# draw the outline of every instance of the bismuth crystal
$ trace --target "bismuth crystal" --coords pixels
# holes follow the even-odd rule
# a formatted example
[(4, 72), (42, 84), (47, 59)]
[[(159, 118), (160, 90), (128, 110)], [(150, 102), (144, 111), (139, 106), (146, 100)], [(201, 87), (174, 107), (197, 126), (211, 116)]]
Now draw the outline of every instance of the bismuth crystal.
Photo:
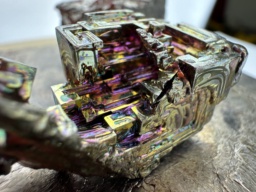
[[(99, 11), (104, 11), (118, 9), (126, 9), (141, 10), (143, 9), (148, 11), (151, 16), (158, 15), (164, 15), (164, 0), (157, 0), (158, 5), (155, 5), (156, 1), (156, 0), (122, 0), (70, 0), (59, 3), (56, 7), (60, 12), (62, 20), (62, 24), (64, 25), (77, 23), (79, 21), (83, 20), (84, 13), (88, 12)], [(150, 12), (151, 8), (152, 7), (157, 8), (157, 12), (155, 8), (155, 10)]]
[[(226, 97), (230, 89), (238, 80), (248, 53), (244, 47), (230, 42), (218, 35), (208, 31), (191, 27), (183, 24), (173, 25), (151, 18), (143, 18), (141, 14), (135, 13), (129, 10), (112, 11), (87, 13), (83, 21), (74, 24), (57, 27), (56, 31), (62, 62), (67, 79), (67, 83), (52, 86), (56, 106), (50, 107), (40, 120), (44, 124), (39, 127), (35, 124), (30, 127), (34, 131), (31, 137), (40, 144), (34, 147), (34, 151), (26, 151), (22, 156), (30, 166), (41, 167), (46, 167), (58, 170), (67, 170), (82, 175), (119, 175), (131, 178), (145, 177), (159, 165), (161, 158), (171, 151), (173, 147), (200, 131), (211, 118), (215, 106)], [(41, 158), (35, 157), (32, 153), (41, 154)], [(47, 157), (50, 152), (51, 158)]]

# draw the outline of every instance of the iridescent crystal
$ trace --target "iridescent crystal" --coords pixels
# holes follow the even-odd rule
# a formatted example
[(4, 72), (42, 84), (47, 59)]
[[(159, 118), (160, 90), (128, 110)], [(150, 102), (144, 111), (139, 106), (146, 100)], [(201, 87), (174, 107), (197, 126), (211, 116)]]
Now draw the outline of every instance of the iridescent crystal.
[[(67, 83), (52, 86), (56, 106), (50, 107), (46, 112), (34, 113), (32, 109), (24, 108), (27, 113), (39, 117), (32, 119), (24, 117), (23, 122), (32, 122), (30, 128), (31, 133), (26, 133), (27, 129), (17, 125), (23, 133), (37, 144), (32, 150), (26, 150), (21, 154), (7, 152), (19, 159), (30, 162), (29, 166), (44, 167), (60, 170), (66, 170), (83, 175), (119, 175), (131, 178), (145, 177), (159, 165), (161, 158), (171, 151), (173, 147), (200, 131), (211, 118), (215, 106), (226, 97), (230, 89), (238, 80), (247, 56), (247, 50), (240, 45), (234, 44), (211, 32), (182, 24), (173, 25), (151, 18), (143, 18), (141, 14), (135, 13), (129, 10), (112, 11), (87, 13), (83, 21), (74, 24), (57, 27), (56, 32), (62, 62), (67, 79)], [(0, 112), (1, 116), (12, 116)], [(12, 118), (17, 117), (17, 110)], [(39, 159), (35, 154), (41, 154)], [(5, 107), (0, 101), (0, 106)], [(9, 78), (20, 78), (13, 76)], [(46, 157), (50, 154), (51, 158)], [(3, 77), (9, 74), (5, 73)]]

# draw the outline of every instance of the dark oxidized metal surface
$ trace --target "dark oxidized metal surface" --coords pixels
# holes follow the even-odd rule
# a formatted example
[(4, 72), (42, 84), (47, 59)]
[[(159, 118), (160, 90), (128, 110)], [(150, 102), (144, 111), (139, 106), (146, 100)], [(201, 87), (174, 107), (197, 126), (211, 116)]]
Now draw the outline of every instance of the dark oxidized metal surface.
[[(7, 135), (14, 136), (19, 145), (23, 146), (21, 150), (16, 150), (9, 145), (5, 148), (1, 149), (4, 154), (28, 162), (27, 165), (35, 167), (45, 167), (60, 170), (66, 170), (83, 175), (120, 175), (131, 178), (145, 177), (158, 166), (162, 157), (171, 151), (173, 147), (201, 130), (204, 124), (210, 120), (215, 106), (226, 97), (231, 86), (238, 82), (247, 53), (243, 47), (229, 42), (214, 33), (184, 25), (173, 26), (153, 19), (140, 19), (131, 11), (127, 10), (86, 14), (86, 20), (74, 25), (57, 27), (57, 36), (61, 57), (68, 83), (52, 86), (55, 100), (57, 105), (49, 108), (46, 113), (26, 105), (5, 99), (1, 100), (0, 105), (3, 110), (0, 114), (3, 122), (0, 126), (7, 130)], [(27, 118), (22, 116), (20, 126), (13, 128), (9, 122), (18, 119), (20, 114), (26, 112)], [(5, 102), (13, 103), (8, 106), (4, 105)], [(24, 127), (24, 122), (30, 126)], [(47, 158), (50, 153), (52, 158)]]

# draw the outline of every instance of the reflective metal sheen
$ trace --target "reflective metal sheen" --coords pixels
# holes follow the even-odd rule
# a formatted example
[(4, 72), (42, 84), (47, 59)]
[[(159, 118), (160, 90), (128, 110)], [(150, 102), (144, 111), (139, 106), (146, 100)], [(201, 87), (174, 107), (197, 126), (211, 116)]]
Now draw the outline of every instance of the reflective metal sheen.
[[(173, 147), (200, 131), (211, 118), (216, 105), (225, 99), (231, 87), (238, 81), (248, 53), (244, 47), (230, 42), (220, 36), (205, 30), (195, 28), (185, 24), (171, 25), (163, 21), (152, 18), (144, 18), (143, 14), (135, 13), (130, 10), (116, 10), (90, 13), (85, 14), (84, 20), (75, 24), (57, 27), (56, 32), (64, 71), (68, 82), (52, 86), (56, 106), (50, 107), (44, 115), (39, 115), (44, 125), (31, 127), (41, 140), (34, 150), (43, 154), (51, 154), (52, 159), (38, 158), (24, 154), (24, 158), (29, 166), (50, 168), (58, 170), (67, 170), (82, 175), (99, 175), (103, 176), (116, 175), (132, 178), (145, 177), (158, 166), (162, 157), (171, 151)], [(46, 150), (46, 146), (50, 146), (51, 152)], [(19, 159), (22, 155), (16, 155)]]

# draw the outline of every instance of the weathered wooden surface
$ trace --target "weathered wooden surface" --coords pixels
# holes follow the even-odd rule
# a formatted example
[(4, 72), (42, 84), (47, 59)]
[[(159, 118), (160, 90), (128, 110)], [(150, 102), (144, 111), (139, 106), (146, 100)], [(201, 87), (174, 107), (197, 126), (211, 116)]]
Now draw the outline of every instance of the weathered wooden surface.
[[(232, 88), (227, 99), (217, 106), (212, 119), (199, 134), (186, 141), (175, 149), (163, 159), (161, 165), (149, 176), (142, 180), (134, 180), (107, 178), (84, 178), (67, 173), (48, 170), (35, 170), (23, 167), (17, 163), (13, 166), (12, 171), (8, 176), (0, 176), (0, 191), (94, 191), (188, 191), (256, 191), (256, 114), (256, 80), (243, 75), (238, 85)], [(37, 42), (6, 47), (0, 47), (0, 55), (36, 67), (38, 70), (33, 88), (32, 96), (30, 102), (44, 108), (53, 104), (53, 102), (50, 86), (65, 81), (62, 70), (56, 41), (48, 41)]]

